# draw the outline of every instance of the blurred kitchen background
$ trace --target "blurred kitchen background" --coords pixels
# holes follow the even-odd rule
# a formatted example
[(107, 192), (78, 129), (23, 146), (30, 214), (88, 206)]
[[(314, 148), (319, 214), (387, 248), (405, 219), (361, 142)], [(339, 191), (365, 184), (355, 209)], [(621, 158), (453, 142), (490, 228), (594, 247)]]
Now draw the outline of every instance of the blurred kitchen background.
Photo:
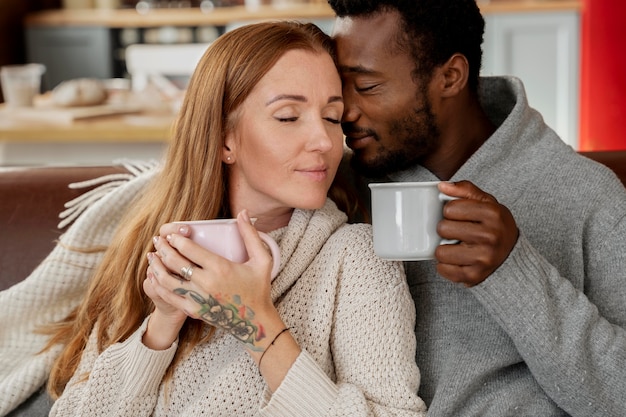
[[(45, 64), (41, 90), (43, 97), (63, 81), (85, 78), (104, 80), (111, 90), (128, 90), (134, 94), (147, 91), (142, 103), (153, 102), (154, 93), (160, 97), (169, 114), (157, 113), (154, 108), (115, 119), (102, 118), (51, 127), (45, 124), (55, 117), (43, 117), (38, 124), (32, 117), (20, 125), (18, 118), (2, 113), (3, 97), (0, 93), (0, 165), (39, 163), (44, 157), (28, 155), (26, 149), (34, 143), (47, 143), (46, 157), (58, 158), (58, 162), (96, 163), (107, 159), (109, 154), (92, 149), (64, 159), (70, 150), (107, 143), (113, 156), (118, 152), (127, 155), (156, 155), (167, 141), (168, 129), (187, 78), (204, 49), (221, 34), (239, 25), (259, 20), (289, 18), (313, 21), (328, 33), (332, 32), (333, 12), (324, 0), (0, 0), (0, 66), (29, 63)], [(603, 150), (626, 149), (626, 142), (620, 123), (626, 119), (626, 54), (622, 53), (626, 44), (626, 0), (478, 0), (486, 22), (482, 75), (512, 74), (521, 77), (526, 86), (530, 104), (541, 112), (549, 125), (576, 150)], [(101, 159), (87, 158), (88, 153), (100, 153)], [(114, 130), (114, 124), (123, 125), (123, 129)], [(149, 142), (154, 149), (146, 149)], [(142, 146), (131, 152), (141, 142)]]

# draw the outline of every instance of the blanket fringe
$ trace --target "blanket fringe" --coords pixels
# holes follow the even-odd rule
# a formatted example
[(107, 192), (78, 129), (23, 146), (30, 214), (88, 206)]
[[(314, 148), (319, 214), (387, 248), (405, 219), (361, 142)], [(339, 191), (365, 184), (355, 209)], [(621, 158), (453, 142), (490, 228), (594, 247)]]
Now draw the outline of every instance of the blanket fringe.
[(128, 160), (114, 160), (113, 165), (121, 165), (130, 172), (126, 173), (110, 174), (100, 177), (79, 182), (69, 184), (69, 188), (76, 189), (96, 187), (65, 203), (66, 209), (59, 214), (59, 218), (62, 219), (57, 226), (61, 230), (76, 220), (85, 210), (112, 190), (129, 181), (145, 173), (154, 169), (158, 166), (158, 162), (153, 160), (148, 161)]

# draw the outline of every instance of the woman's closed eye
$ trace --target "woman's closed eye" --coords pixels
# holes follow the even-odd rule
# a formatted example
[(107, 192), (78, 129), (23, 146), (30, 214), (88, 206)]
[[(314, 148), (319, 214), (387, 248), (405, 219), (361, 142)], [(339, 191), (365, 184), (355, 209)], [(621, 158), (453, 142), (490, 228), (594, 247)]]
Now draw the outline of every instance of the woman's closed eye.
[(280, 122), (294, 122), (298, 120), (298, 117), (294, 116), (295, 117), (275, 117), (276, 120)]
[[(298, 120), (300, 118), (296, 116), (292, 116), (294, 117), (275, 117), (276, 120), (282, 123), (294, 122)], [(333, 124), (340, 124), (341, 120), (339, 118), (328, 116), (327, 117), (323, 117), (324, 120)]]

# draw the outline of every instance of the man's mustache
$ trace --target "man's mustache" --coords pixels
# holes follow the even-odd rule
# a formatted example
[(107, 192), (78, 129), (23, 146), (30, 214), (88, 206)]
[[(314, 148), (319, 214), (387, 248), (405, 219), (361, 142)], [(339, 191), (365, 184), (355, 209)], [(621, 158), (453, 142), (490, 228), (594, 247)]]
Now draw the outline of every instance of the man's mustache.
[(345, 136), (352, 138), (360, 138), (368, 136), (371, 136), (378, 140), (378, 137), (375, 131), (371, 129), (355, 127), (352, 123), (342, 123), (342, 129)]

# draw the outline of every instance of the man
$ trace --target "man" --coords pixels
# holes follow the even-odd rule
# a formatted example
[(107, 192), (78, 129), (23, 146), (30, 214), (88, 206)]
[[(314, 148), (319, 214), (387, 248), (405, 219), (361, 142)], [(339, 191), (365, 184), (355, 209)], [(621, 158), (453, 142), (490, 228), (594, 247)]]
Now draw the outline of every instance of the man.
[(344, 88), (345, 111), (343, 125), (348, 146), (353, 150), (351, 165), (367, 181), (443, 181), (439, 190), (458, 199), (447, 203), (438, 230), (443, 238), (460, 240), (460, 244), (439, 246), (435, 261), (406, 262), (407, 275), (417, 310), (417, 360), (422, 376), (419, 394), (428, 403), (430, 416), (626, 416), (626, 190), (609, 169), (580, 156), (558, 137), (528, 105), (522, 83), (513, 77), (479, 78), (484, 21), (474, 0), (328, 0), (337, 15), (334, 31)]

